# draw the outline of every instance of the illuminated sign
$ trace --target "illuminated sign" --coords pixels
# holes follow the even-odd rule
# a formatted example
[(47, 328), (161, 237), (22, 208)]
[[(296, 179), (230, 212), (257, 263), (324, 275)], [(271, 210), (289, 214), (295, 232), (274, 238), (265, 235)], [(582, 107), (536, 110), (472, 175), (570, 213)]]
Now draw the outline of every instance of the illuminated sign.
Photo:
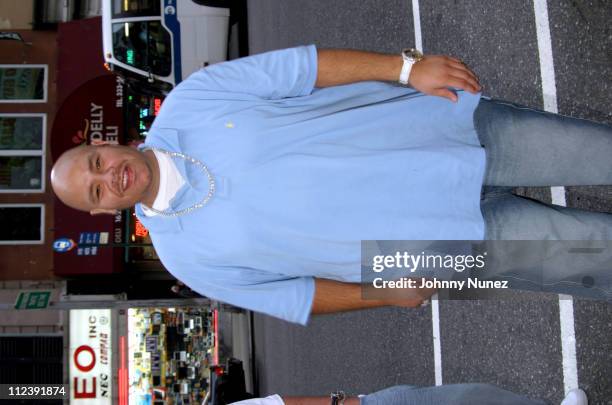
[(145, 237), (148, 235), (148, 231), (141, 222), (137, 219), (135, 223), (135, 235), (141, 237)]
[[(130, 49), (128, 49), (126, 55), (127, 59), (127, 63), (131, 65), (135, 64), (134, 63), (134, 51)], [(127, 24), (126, 25), (127, 27)]]
[(53, 250), (57, 252), (66, 252), (72, 250), (76, 245), (76, 244), (72, 239), (66, 238), (59, 238), (54, 241), (52, 247), (53, 245)]
[(70, 404), (112, 405), (112, 385), (113, 381), (112, 368), (112, 357), (111, 310), (107, 309), (70, 310), (70, 348), (69, 355), (70, 371)]
[(162, 101), (160, 98), (154, 98), (154, 116), (157, 116), (161, 107)]

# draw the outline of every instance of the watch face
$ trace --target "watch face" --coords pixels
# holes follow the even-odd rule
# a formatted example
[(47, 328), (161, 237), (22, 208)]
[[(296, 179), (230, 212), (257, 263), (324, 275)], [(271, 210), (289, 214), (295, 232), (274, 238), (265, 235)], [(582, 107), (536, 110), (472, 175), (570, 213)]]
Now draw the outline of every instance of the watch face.
[(407, 48), (402, 51), (402, 53), (404, 57), (412, 60), (417, 61), (423, 58), (423, 54), (418, 50), (413, 48)]

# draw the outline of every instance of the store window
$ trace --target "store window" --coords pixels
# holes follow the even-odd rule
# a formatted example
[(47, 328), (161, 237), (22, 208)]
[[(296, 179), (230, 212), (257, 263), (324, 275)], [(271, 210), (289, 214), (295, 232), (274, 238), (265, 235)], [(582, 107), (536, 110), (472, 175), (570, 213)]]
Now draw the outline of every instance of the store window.
[(171, 46), (170, 35), (167, 30), (163, 27), (160, 21), (136, 21), (138, 22), (115, 23), (112, 25), (113, 33), (113, 52), (115, 57), (120, 61), (141, 70), (161, 76), (168, 76), (171, 72)]
[(211, 366), (219, 364), (218, 311), (207, 307), (185, 307), (181, 308), (129, 308), (127, 323), (128, 337), (128, 352), (129, 404), (200, 404), (211, 389)]
[(0, 114), (0, 193), (31, 192), (44, 192), (44, 184), (46, 116), (42, 114)]
[(134, 142), (144, 141), (153, 122), (160, 110), (164, 98), (162, 96), (144, 92), (141, 88), (136, 91), (131, 87), (126, 88), (126, 95), (124, 103), (124, 116), (126, 131), (125, 135), (127, 143)]
[(154, 16), (160, 16), (160, 0), (113, 0), (113, 18), (131, 17)]
[[(124, 131), (126, 144), (134, 146), (144, 142), (154, 119), (159, 113), (164, 97), (152, 89), (146, 86), (137, 86), (127, 85), (124, 90)], [(131, 208), (126, 216), (126, 238), (130, 246), (126, 249), (125, 258), (126, 263), (135, 263), (158, 262), (159, 258), (154, 248), (148, 231), (135, 215), (135, 210)]]
[(126, 250), (127, 262), (133, 262), (159, 261), (159, 258), (155, 250), (150, 237), (149, 232), (139, 220), (136, 216), (133, 207), (130, 211), (130, 215), (127, 216), (127, 227), (130, 233), (129, 240), (130, 248)]
[(40, 204), (0, 204), (0, 245), (13, 244), (40, 244), (44, 242), (44, 205)]
[(46, 65), (0, 65), (0, 102), (7, 103), (46, 102), (47, 98), (47, 90), (48, 70)]

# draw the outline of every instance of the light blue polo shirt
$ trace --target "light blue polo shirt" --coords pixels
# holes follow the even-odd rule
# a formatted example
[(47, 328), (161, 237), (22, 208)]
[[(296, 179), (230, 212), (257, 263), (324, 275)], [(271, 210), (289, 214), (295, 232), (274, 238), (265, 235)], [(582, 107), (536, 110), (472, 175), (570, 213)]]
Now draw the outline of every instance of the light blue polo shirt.
[[(455, 239), (482, 240), (485, 226), (480, 210), (480, 193), (486, 159), (473, 127), (473, 114), (480, 97), (460, 92), (458, 103), (422, 94), (411, 89), (378, 82), (365, 82), (316, 90), (317, 53), (313, 45), (261, 54), (208, 67), (190, 76), (169, 94), (148, 136), (146, 145), (185, 153), (205, 162), (217, 180), (217, 193), (206, 206), (179, 218), (145, 217), (139, 205), (136, 212), (144, 225), (148, 228), (159, 257), (168, 270), (194, 290), (215, 299), (305, 325), (314, 299), (314, 276), (350, 282), (360, 282), (360, 240), (406, 239), (411, 240)], [(176, 165), (188, 181), (171, 203), (175, 210), (193, 205), (204, 197), (208, 189), (207, 179), (198, 167), (175, 158)]]

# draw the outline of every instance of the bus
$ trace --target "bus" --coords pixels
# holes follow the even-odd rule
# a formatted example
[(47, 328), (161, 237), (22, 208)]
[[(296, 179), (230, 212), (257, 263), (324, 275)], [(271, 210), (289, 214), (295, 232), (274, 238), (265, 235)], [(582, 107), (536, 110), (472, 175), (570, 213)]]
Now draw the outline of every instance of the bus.
[(103, 52), (106, 66), (129, 80), (141, 81), (144, 79), (163, 94), (167, 93), (191, 73), (208, 65), (226, 60), (228, 53), (229, 21), (230, 11), (227, 5), (229, 1), (213, 0), (103, 0), (102, 13)]

